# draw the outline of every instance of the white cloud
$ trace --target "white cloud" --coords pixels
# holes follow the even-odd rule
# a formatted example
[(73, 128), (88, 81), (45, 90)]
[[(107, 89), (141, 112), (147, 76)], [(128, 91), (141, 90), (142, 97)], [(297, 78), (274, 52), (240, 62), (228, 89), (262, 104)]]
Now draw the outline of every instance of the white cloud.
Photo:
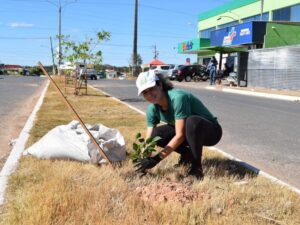
[(33, 24), (22, 22), (12, 22), (8, 24), (9, 27), (16, 28), (29, 28), (34, 26)]

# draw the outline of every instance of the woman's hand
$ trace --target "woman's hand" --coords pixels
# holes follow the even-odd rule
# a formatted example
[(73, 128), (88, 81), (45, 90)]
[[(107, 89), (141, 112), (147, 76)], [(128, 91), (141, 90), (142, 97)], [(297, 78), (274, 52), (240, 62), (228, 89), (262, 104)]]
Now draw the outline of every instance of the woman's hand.
[(181, 144), (182, 144), (185, 139), (185, 119), (179, 119), (175, 121), (175, 135), (170, 141), (165, 148), (161, 151), (161, 155), (163, 158), (167, 157), (170, 153), (177, 149), (180, 145)]
[(153, 157), (149, 157), (142, 159), (135, 164), (136, 170), (136, 172), (145, 173), (146, 170), (149, 169), (150, 169), (156, 166), (162, 159), (159, 154), (158, 154)]

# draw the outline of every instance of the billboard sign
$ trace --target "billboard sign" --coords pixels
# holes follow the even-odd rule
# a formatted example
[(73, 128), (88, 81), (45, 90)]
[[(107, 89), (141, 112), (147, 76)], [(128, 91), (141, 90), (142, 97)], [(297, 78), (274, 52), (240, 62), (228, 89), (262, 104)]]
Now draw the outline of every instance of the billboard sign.
[(211, 32), (211, 46), (231, 46), (245, 44), (251, 44), (255, 42), (257, 41), (255, 40), (263, 40), (263, 36), (265, 32), (260, 32), (261, 28), (265, 27), (265, 22), (261, 23), (253, 22), (249, 22), (217, 30)]

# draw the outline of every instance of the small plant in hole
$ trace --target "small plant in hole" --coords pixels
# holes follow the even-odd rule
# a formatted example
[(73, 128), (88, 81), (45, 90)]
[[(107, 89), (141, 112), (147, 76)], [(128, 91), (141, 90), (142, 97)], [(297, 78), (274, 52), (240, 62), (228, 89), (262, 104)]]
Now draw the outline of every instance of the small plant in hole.
[(157, 142), (162, 138), (158, 136), (156, 137), (152, 137), (148, 138), (145, 140), (141, 135), (141, 133), (137, 133), (136, 136), (136, 142), (133, 143), (133, 150), (130, 155), (130, 157), (133, 163), (135, 163), (144, 158), (151, 156), (152, 152), (154, 152), (157, 150), (155, 149)]

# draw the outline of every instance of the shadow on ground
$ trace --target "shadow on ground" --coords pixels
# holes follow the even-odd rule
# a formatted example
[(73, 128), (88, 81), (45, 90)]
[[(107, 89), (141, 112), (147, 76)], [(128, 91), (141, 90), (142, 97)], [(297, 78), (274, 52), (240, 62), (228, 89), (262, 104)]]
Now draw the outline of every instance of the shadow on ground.
[(232, 160), (228, 159), (216, 158), (206, 158), (205, 160), (204, 158), (202, 163), (204, 171), (209, 173), (213, 176), (217, 177), (228, 176), (233, 176), (237, 178), (242, 179), (247, 176), (248, 177), (256, 177), (258, 173), (258, 171), (247, 169), (242, 163)]
[(121, 101), (126, 102), (145, 102), (145, 100), (140, 98), (129, 98), (127, 99), (120, 99)]

